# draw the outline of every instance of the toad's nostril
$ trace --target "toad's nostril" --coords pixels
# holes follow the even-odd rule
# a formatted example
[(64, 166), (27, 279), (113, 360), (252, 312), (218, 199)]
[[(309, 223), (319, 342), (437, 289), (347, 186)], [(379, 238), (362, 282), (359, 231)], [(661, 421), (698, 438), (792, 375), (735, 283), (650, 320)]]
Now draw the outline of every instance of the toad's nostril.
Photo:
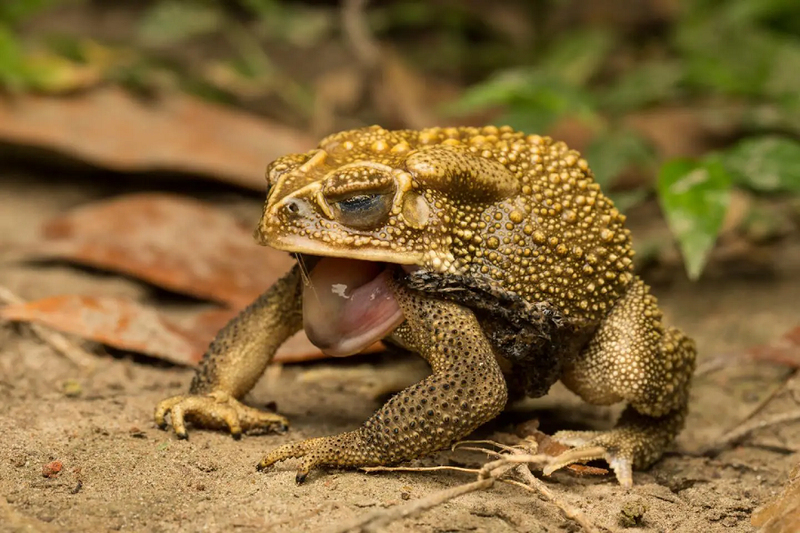
[(289, 199), (285, 202), (285, 206), (288, 211), (293, 214), (297, 214), (301, 212), (302, 208), (301, 202), (296, 199)]

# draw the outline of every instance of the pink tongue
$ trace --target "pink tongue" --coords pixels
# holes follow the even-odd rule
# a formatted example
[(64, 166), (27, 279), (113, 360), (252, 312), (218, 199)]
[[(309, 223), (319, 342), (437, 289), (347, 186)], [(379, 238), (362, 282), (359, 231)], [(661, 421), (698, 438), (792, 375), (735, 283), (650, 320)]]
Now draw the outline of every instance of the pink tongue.
[(343, 356), (358, 353), (386, 335), (404, 321), (402, 312), (386, 283), (389, 273), (381, 264), (338, 258), (322, 258), (310, 273), (310, 283), (304, 287), (303, 301), (304, 329), (310, 341), (328, 355)]

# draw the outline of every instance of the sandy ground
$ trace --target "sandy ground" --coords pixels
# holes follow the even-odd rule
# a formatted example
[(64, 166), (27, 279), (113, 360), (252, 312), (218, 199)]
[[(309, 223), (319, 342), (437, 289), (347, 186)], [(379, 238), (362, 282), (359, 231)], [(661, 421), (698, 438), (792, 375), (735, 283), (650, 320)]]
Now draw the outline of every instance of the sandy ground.
[[(237, 442), (222, 433), (194, 430), (188, 442), (155, 428), (151, 411), (159, 400), (187, 389), (193, 371), (119, 352), (98, 356), (98, 370), (88, 376), (34, 337), (27, 328), (5, 324), (0, 329), (0, 531), (324, 531), (362, 515), (394, 506), (474, 479), (463, 473), (366, 473), (347, 471), (315, 472), (302, 487), (295, 484), (292, 462), (265, 473), (256, 473), (255, 464), (270, 449), (288, 441), (353, 429), (378, 407), (380, 392), (415, 379), (425, 369), (420, 363), (386, 356), (273, 367), (246, 400), (261, 408), (271, 402), (294, 423), (287, 435), (248, 436)], [(582, 510), (602, 531), (623, 531), (622, 509), (643, 504), (644, 513), (638, 531), (752, 531), (751, 512), (778, 491), (791, 466), (800, 462), (800, 422), (758, 431), (738, 446), (711, 457), (697, 452), (741, 421), (773, 394), (758, 417), (798, 408), (800, 380), (786, 382), (788, 370), (770, 365), (731, 364), (695, 380), (689, 423), (671, 452), (651, 470), (635, 474), (635, 488), (623, 491), (611, 477), (581, 477), (561, 472), (544, 481), (560, 498)], [(772, 261), (773, 270), (734, 275), (714, 271), (700, 284), (677, 281), (653, 287), (670, 319), (697, 339), (703, 359), (742, 352), (747, 347), (774, 339), (797, 324), (800, 293), (798, 242), (784, 246)], [(104, 196), (155, 187), (157, 182), (97, 174), (77, 179), (47, 170), (5, 170), (0, 170), (0, 245), (33, 240), (37, 224), (69, 207)], [(394, 522), (385, 530), (433, 532), (458, 531), (579, 531), (579, 527), (544, 499), (510, 485), (498, 484), (492, 489), (463, 496), (415, 517)], [(162, 304), (176, 312), (197, 304), (148, 287), (134, 280), (60, 264), (0, 263), (0, 283), (28, 300), (64, 292), (121, 295)], [(546, 398), (518, 406), (480, 432), (505, 431), (525, 419), (540, 418), (544, 430), (609, 425), (609, 412), (589, 408), (558, 386)], [(255, 220), (259, 207), (258, 199), (212, 188), (200, 194)], [(425, 462), (476, 465), (481, 456), (445, 453)], [(42, 467), (55, 460), (64, 464), (60, 475), (44, 478)], [(182, 192), (193, 191), (189, 185), (177, 185)]]

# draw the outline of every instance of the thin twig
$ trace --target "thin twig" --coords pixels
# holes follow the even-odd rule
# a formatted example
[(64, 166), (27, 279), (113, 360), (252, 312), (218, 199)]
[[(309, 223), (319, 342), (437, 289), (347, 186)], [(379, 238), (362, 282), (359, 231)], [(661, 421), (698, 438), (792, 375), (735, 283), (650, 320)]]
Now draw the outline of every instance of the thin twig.
[[(466, 449), (462, 444), (488, 444), (508, 448), (509, 454), (500, 454), (492, 450), (474, 448), (474, 450), (500, 455), (498, 459), (485, 463), (480, 470), (446, 466), (426, 467), (369, 467), (361, 469), (367, 471), (429, 471), (446, 470), (473, 473), (477, 473), (478, 479), (472, 482), (443, 490), (405, 504), (386, 509), (377, 510), (332, 529), (328, 533), (344, 533), (355, 530), (364, 531), (373, 531), (394, 521), (416, 515), (462, 495), (492, 487), (495, 481), (502, 481), (541, 494), (544, 498), (558, 507), (566, 517), (576, 522), (588, 533), (599, 533), (597, 529), (580, 510), (563, 501), (541, 481), (531, 474), (528, 464), (545, 464), (553, 459), (549, 456), (542, 454), (527, 454), (523, 449), (507, 447), (492, 441), (466, 441), (462, 443), (457, 443), (454, 448)], [(500, 478), (513, 469), (526, 483)]]
[(493, 446), (509, 452), (516, 453), (519, 449), (512, 446), (505, 445), (501, 443), (491, 440), (463, 440), (455, 443), (451, 446), (451, 450), (464, 449), (469, 449), (475, 452), (475, 448), (465, 448), (464, 446), (481, 444)]
[(492, 450), (484, 448), (473, 447), (469, 446), (466, 446), (457, 448), (460, 450), (477, 452), (484, 453), (487, 455), (491, 455), (495, 457), (501, 457), (504, 455), (499, 452)]
[(481, 469), (479, 475), (481, 477), (485, 477), (491, 475), (491, 473), (506, 465), (529, 464), (546, 464), (552, 460), (552, 457), (542, 454), (533, 455), (525, 454), (520, 450), (520, 453), (515, 455), (505, 455), (499, 459), (485, 464)]
[(408, 472), (420, 472), (443, 471), (453, 471), (477, 474), (481, 471), (477, 469), (440, 465), (439, 466), (425, 467), (387, 467), (383, 466), (365, 467), (359, 469), (368, 473), (385, 471)]
[(748, 421), (752, 420), (771, 403), (774, 398), (787, 387), (788, 383), (792, 380), (796, 372), (791, 372), (782, 382), (771, 390), (768, 394), (764, 396), (750, 412), (732, 428), (726, 432), (716, 441), (707, 445), (700, 450), (700, 455), (714, 455), (722, 450), (733, 441), (725, 440), (728, 436), (740, 430), (740, 428), (748, 426)]
[(707, 358), (699, 362), (694, 372), (693, 377), (696, 379), (723, 369), (743, 361), (743, 357), (737, 354), (722, 354)]
[(781, 413), (761, 420), (755, 420), (748, 423), (744, 423), (723, 435), (714, 443), (703, 451), (704, 454), (713, 454), (717, 453), (726, 447), (741, 440), (754, 431), (779, 424), (800, 420), (800, 409), (785, 413)]
[[(540, 480), (533, 475), (526, 464), (521, 464), (516, 467), (515, 471), (525, 482), (525, 484), (519, 483), (519, 485), (529, 489), (540, 494), (560, 509), (566, 517), (578, 523), (588, 533), (598, 533), (599, 530), (591, 523), (581, 510), (560, 499), (555, 493)], [(514, 483), (513, 480), (509, 480), (510, 483)]]
[[(77, 366), (87, 371), (92, 371), (95, 367), (95, 357), (91, 354), (71, 341), (64, 335), (45, 326), (34, 323), (28, 323), (27, 325), (38, 338)], [(8, 305), (24, 305), (26, 302), (7, 288), (0, 285), (0, 303)]]

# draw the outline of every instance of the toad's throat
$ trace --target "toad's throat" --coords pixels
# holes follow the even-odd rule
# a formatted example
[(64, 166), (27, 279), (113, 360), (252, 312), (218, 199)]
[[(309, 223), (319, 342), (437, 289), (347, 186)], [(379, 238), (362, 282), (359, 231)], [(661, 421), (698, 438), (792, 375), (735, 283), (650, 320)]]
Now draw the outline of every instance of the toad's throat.
[(325, 353), (334, 356), (346, 356), (360, 352), (385, 336), (403, 322), (403, 314), (388, 284), (389, 276), (393, 275), (387, 264), (332, 257), (322, 257), (310, 272), (309, 282), (305, 285), (303, 295), (303, 307), (304, 329), (310, 341)]

